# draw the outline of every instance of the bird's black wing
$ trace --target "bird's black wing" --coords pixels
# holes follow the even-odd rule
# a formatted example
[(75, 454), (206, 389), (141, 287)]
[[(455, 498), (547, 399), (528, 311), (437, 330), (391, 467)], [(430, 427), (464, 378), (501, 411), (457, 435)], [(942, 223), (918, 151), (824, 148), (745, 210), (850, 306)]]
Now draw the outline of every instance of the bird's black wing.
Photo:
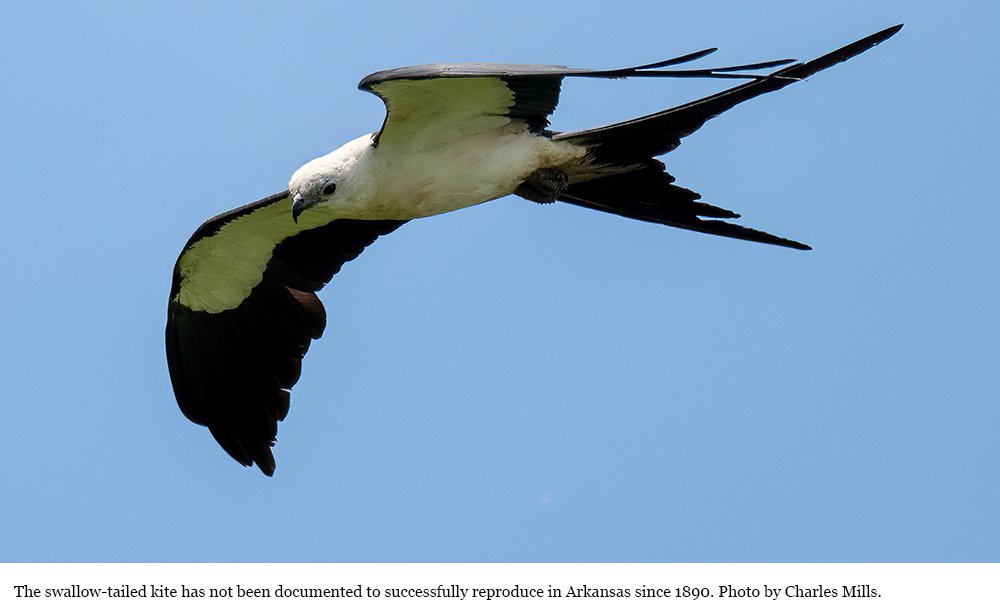
[(554, 139), (592, 147), (599, 159), (621, 164), (636, 160), (640, 161), (669, 152), (679, 145), (681, 139), (701, 128), (707, 121), (745, 101), (766, 93), (778, 90), (867, 51), (896, 34), (903, 26), (899, 24), (868, 36), (809, 62), (791, 65), (766, 76), (693, 102), (649, 115), (610, 125), (582, 130), (555, 134)]
[(402, 225), (403, 221), (368, 221), (341, 219), (324, 225), (294, 224), (286, 191), (210, 219), (192, 235), (176, 262), (169, 299), (166, 330), (166, 356), (176, 399), (183, 413), (193, 422), (206, 426), (225, 451), (244, 466), (254, 463), (268, 476), (276, 468), (271, 450), (277, 434), (277, 424), (289, 411), (289, 389), (299, 380), (302, 359), (312, 340), (321, 337), (326, 323), (325, 309), (316, 294), (345, 263), (356, 258), (372, 242)]

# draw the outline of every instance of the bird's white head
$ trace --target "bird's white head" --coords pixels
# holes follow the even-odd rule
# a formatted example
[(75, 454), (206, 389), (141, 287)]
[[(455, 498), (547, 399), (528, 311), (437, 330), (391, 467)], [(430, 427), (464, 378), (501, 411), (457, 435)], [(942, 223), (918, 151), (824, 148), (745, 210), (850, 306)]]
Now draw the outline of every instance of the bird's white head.
[(292, 199), (292, 217), (296, 222), (303, 212), (311, 208), (310, 213), (323, 213), (332, 217), (349, 217), (356, 211), (353, 207), (363, 202), (358, 195), (364, 180), (358, 176), (359, 167), (365, 154), (371, 147), (372, 135), (366, 135), (348, 143), (327, 155), (315, 159), (302, 166), (293, 174), (289, 183), (289, 193)]

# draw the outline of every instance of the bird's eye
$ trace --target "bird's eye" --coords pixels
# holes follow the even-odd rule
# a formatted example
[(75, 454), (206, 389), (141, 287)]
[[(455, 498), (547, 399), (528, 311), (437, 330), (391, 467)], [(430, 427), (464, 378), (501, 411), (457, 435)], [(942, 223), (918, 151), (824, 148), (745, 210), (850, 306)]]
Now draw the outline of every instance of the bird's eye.
[(330, 183), (324, 187), (322, 191), (324, 195), (328, 195), (327, 196), (331, 195), (335, 192), (336, 188), (336, 184), (334, 183)]

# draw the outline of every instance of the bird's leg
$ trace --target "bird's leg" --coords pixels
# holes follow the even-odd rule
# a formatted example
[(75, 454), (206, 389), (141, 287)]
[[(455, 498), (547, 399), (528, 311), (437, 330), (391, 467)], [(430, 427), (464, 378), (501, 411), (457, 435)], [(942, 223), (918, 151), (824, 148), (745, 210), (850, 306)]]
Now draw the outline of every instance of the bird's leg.
[(514, 194), (526, 199), (543, 204), (556, 201), (569, 182), (568, 176), (561, 170), (554, 168), (539, 168), (532, 173), (515, 189)]

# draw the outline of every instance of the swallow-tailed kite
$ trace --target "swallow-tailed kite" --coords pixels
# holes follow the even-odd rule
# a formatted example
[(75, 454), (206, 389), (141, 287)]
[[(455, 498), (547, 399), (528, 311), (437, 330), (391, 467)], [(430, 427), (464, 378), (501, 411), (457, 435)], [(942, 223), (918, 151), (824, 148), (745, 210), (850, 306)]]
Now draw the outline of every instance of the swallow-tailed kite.
[[(414, 66), (378, 72), (364, 78), (358, 87), (382, 98), (388, 111), (382, 127), (304, 165), (293, 174), (287, 190), (212, 218), (196, 230), (182, 250), (174, 268), (166, 331), (167, 361), (176, 398), (183, 413), (194, 423), (205, 425), (225, 451), (244, 466), (255, 463), (265, 475), (273, 475), (277, 424), (289, 412), (289, 391), (300, 376), (302, 357), (325, 328), (325, 311), (316, 293), (346, 264), (377, 239), (413, 219), (452, 211), (512, 194), (541, 203), (559, 201), (652, 223), (798, 249), (809, 249), (804, 244), (724, 221), (740, 215), (700, 201), (697, 193), (678, 186), (657, 157), (671, 151), (709, 119), (753, 97), (782, 88), (861, 53), (894, 35), (902, 25), (881, 31), (805, 64), (786, 60), (703, 70), (664, 69), (708, 55), (714, 48), (660, 62), (616, 70), (586, 70), (547, 65), (447, 64)], [(674, 108), (608, 126), (569, 132), (548, 130), (548, 117), (557, 104), (562, 80), (567, 77), (611, 78), (648, 77), (747, 78), (742, 85)], [(793, 63), (765, 76), (742, 73)]]

